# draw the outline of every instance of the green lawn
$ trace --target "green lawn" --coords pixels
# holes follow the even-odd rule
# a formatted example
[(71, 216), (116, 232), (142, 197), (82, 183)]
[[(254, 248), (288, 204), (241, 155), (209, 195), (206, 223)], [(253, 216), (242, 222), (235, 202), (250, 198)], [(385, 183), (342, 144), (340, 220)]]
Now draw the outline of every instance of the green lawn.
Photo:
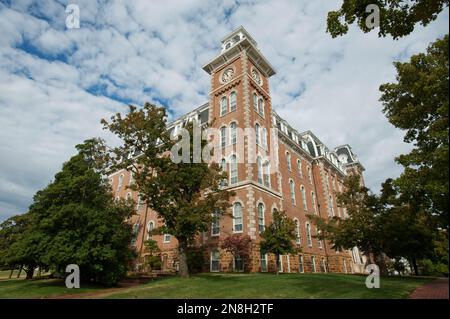
[(278, 276), (271, 274), (199, 274), (186, 279), (171, 277), (157, 280), (138, 286), (113, 291), (98, 287), (83, 287), (79, 289), (68, 289), (64, 287), (64, 282), (60, 280), (35, 280), (31, 281), (19, 280), (0, 280), (0, 298), (41, 298), (74, 293), (95, 292), (95, 298), (238, 298), (375, 298), (406, 298), (416, 288), (434, 279), (391, 277), (382, 277), (380, 281), (382, 286), (378, 289), (369, 289), (365, 287), (365, 277), (354, 275), (328, 274), (282, 274)]

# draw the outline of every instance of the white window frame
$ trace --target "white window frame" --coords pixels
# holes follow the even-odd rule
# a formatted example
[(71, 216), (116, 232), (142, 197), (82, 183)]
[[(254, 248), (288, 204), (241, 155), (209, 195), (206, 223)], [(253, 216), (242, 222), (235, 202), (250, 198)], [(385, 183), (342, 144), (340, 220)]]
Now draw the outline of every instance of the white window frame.
[(306, 190), (304, 186), (302, 184), (300, 188), (302, 200), (302, 205), (305, 212), (307, 212), (308, 208), (307, 207)]
[(118, 181), (117, 190), (118, 193), (121, 189), (123, 183), (124, 175), (125, 174), (120, 174)]
[(312, 247), (312, 243), (311, 230), (311, 225), (307, 222), (305, 225), (307, 241), (307, 245), (310, 247)]
[(317, 271), (316, 267), (316, 263), (315, 256), (312, 256), (311, 259), (312, 269), (313, 273), (316, 273)]
[(171, 239), (171, 235), (169, 234), (164, 234), (163, 237), (163, 243), (170, 243)]
[[(234, 203), (232, 208), (233, 224), (233, 232), (236, 233), (242, 233), (243, 231), (243, 205), (239, 202), (235, 202), (237, 203)], [(236, 206), (239, 205), (240, 207), (240, 216), (238, 217), (236, 217)], [(241, 228), (240, 230), (236, 230), (236, 226), (240, 224)], [(237, 220), (240, 220), (240, 223), (237, 223)]]
[[(217, 250), (212, 250), (210, 253), (210, 272), (220, 272), (220, 252)], [(213, 270), (213, 261), (217, 261), (217, 270)], [(217, 259), (213, 259), (213, 254), (216, 253), (217, 251), (218, 257)]]
[(296, 233), (296, 243), (300, 245), (301, 243), (301, 238), (300, 227), (300, 223), (298, 219), (299, 218), (294, 218), (294, 222), (296, 227), (295, 231)]
[[(265, 206), (263, 203), (259, 203), (257, 206), (258, 216), (258, 227), (259, 233), (262, 233), (265, 229)], [(260, 207), (262, 207), (262, 211), (260, 211)], [(261, 221), (262, 219), (262, 223)]]
[(228, 110), (228, 100), (226, 96), (223, 96), (220, 100), (220, 116), (223, 116), (227, 114)]
[(237, 156), (234, 154), (230, 156), (230, 171), (229, 169), (230, 175), (230, 185), (233, 185), (238, 183), (238, 167)]
[(293, 180), (291, 178), (289, 181), (289, 187), (291, 199), (292, 206), (296, 206), (295, 189), (295, 184)]
[[(237, 93), (236, 91), (232, 91), (229, 96), (229, 112), (232, 112), (236, 110), (237, 108)], [(231, 99), (234, 97), (234, 100)]]
[(229, 127), (230, 135), (230, 145), (233, 145), (237, 143), (237, 126), (236, 122), (232, 122)]

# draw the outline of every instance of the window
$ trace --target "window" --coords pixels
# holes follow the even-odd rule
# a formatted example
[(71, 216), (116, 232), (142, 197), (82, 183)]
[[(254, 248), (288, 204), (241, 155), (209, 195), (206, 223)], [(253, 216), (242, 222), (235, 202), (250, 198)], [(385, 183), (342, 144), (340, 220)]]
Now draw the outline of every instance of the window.
[(257, 159), (257, 175), (258, 183), (262, 184), (263, 182), (263, 172), (262, 161), (260, 156), (258, 156)]
[(230, 159), (230, 184), (232, 185), (237, 183), (238, 181), (238, 167), (236, 155), (232, 155)]
[(140, 194), (139, 193), (137, 200), (137, 202), (136, 209), (138, 213), (142, 207), (142, 199)]
[(286, 158), (288, 170), (291, 171), (291, 156), (289, 152), (286, 152)]
[(132, 199), (132, 195), (129, 191), (126, 196), (126, 201), (130, 202)]
[(294, 206), (296, 205), (295, 194), (295, 186), (293, 181), (291, 180), (290, 179), (289, 183), (291, 199), (292, 205)]
[(270, 165), (269, 161), (266, 161), (263, 166), (264, 172), (264, 184), (266, 187), (270, 187)]
[(226, 114), (227, 112), (228, 105), (227, 104), (227, 99), (226, 97), (222, 97), (220, 103), (220, 116), (222, 116)]
[(299, 255), (299, 271), (300, 273), (304, 273), (304, 260), (302, 255)]
[(306, 233), (307, 239), (307, 245), (311, 247), (312, 245), (311, 231), (311, 227), (309, 223), (306, 223), (306, 231), (307, 235)]
[(232, 122), (230, 125), (230, 143), (232, 144), (236, 144), (237, 142), (237, 129), (236, 131), (237, 126), (235, 122)]
[(259, 100), (259, 106), (258, 104), (259, 110), (259, 114), (262, 116), (264, 116), (264, 102), (263, 98), (260, 97)]
[(296, 217), (294, 220), (295, 224), (296, 239), (296, 243), (300, 245), (301, 244), (301, 240), (300, 229), (299, 221)]
[(139, 223), (137, 223), (133, 225), (132, 235), (132, 239), (131, 244), (133, 246), (137, 245), (136, 244), (137, 239), (139, 230)]
[(123, 182), (124, 175), (122, 173), (119, 177), (118, 182), (117, 191), (120, 191), (122, 186)]
[(258, 97), (256, 93), (253, 93), (253, 103), (254, 109), (257, 113), (258, 111)]
[(326, 273), (327, 271), (326, 263), (325, 258), (322, 257), (321, 260), (321, 272), (322, 272)]
[(221, 127), (220, 130), (220, 146), (221, 148), (225, 148), (226, 146), (226, 127)]
[(169, 243), (171, 239), (171, 235), (169, 234), (164, 234), (163, 238), (163, 242), (165, 243)]
[(267, 256), (266, 254), (262, 254), (260, 255), (261, 267), (261, 271), (263, 272), (267, 272)]
[(211, 252), (210, 267), (210, 271), (213, 272), (219, 272), (220, 268), (220, 255), (218, 250), (214, 250)]
[(264, 231), (265, 227), (265, 217), (264, 213), (265, 213), (264, 205), (261, 203), (259, 203), (258, 206), (258, 218), (259, 232), (261, 233)]
[(230, 112), (233, 111), (235, 111), (237, 106), (237, 96), (236, 92), (231, 92), (230, 97), (229, 95), (230, 105)]
[(236, 232), (242, 232), (243, 230), (243, 224), (242, 205), (239, 203), (235, 203), (233, 207), (233, 231)]
[(313, 209), (314, 213), (316, 213), (317, 215), (316, 197), (314, 192), (311, 192), (311, 196)]
[(214, 236), (218, 236), (220, 233), (220, 217), (221, 215), (219, 211), (215, 211), (213, 215), (214, 218), (212, 223), (211, 230), (211, 235)]
[(279, 254), (278, 263), (278, 268), (279, 272), (283, 272), (283, 261), (282, 257), (284, 256), (280, 255)]
[(307, 172), (308, 170), (308, 178), (311, 185), (312, 183), (312, 178), (311, 169), (308, 165)]
[(302, 171), (302, 164), (300, 159), (298, 160), (297, 161), (297, 166), (298, 172), (300, 177), (303, 178)]
[(303, 208), (306, 213), (307, 209), (307, 205), (306, 196), (305, 187), (302, 185), (300, 189), (301, 189), (301, 193), (302, 201)]
[(260, 145), (260, 126), (261, 125), (257, 124), (255, 126), (255, 135), (256, 145)]
[(266, 128), (263, 128), (261, 133), (262, 145), (265, 148), (267, 148), (267, 132)]
[(148, 240), (152, 237), (153, 233), (152, 234), (154, 227), (154, 223), (153, 221), (149, 221), (147, 225), (147, 240)]
[(129, 184), (128, 182), (129, 186), (133, 184), (132, 183), (134, 182), (133, 176), (133, 173), (134, 172), (130, 171), (129, 178)]
[(316, 266), (315, 257), (313, 256), (311, 258), (312, 270), (315, 274), (316, 271)]
[(234, 257), (234, 261), (233, 268), (234, 266), (234, 271), (241, 272), (245, 271), (244, 270), (244, 263), (243, 259), (241, 255), (237, 255)]
[[(220, 163), (220, 168), (222, 172), (226, 172), (227, 170), (227, 164), (225, 159), (223, 158)], [(220, 186), (222, 187), (226, 187), (228, 183), (227, 180), (228, 179), (224, 179), (220, 182)]]

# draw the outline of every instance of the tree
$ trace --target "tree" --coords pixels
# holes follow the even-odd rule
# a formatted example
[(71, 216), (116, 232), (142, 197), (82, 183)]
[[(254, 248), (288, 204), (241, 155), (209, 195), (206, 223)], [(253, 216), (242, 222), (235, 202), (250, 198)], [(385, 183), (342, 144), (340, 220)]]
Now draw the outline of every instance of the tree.
[(371, 28), (366, 25), (366, 20), (372, 12), (371, 10), (366, 10), (367, 6), (372, 4), (377, 5), (380, 11), (380, 24), (378, 33), (381, 38), (390, 35), (395, 39), (408, 35), (413, 31), (417, 23), (426, 26), (431, 22), (434, 21), (442, 10), (449, 5), (449, 0), (373, 0), (343, 0), (342, 6), (339, 10), (329, 12), (327, 20), (327, 30), (334, 38), (348, 33), (349, 25), (356, 21), (359, 28), (364, 32), (370, 32)]
[(250, 258), (251, 250), (251, 245), (252, 241), (249, 236), (243, 236), (238, 234), (234, 234), (227, 237), (222, 241), (221, 246), (222, 249), (232, 254), (235, 261), (240, 257), (244, 266), (246, 260)]
[[(108, 285), (113, 285), (126, 275), (127, 266), (134, 256), (129, 246), (131, 239), (131, 226), (124, 221), (133, 213), (133, 206), (125, 201), (114, 202), (108, 181), (101, 174), (105, 157), (99, 150), (105, 150), (103, 140), (92, 139), (76, 146), (78, 153), (63, 165), (62, 170), (55, 175), (54, 181), (44, 189), (37, 192), (29, 211), (32, 227), (12, 246), (16, 256), (26, 256), (38, 263), (45, 265), (60, 275), (65, 274), (65, 269), (68, 264), (77, 264), (80, 268), (80, 273), (82, 281), (96, 282)], [(21, 254), (21, 247), (25, 250)]]
[(294, 243), (296, 239), (296, 223), (283, 212), (274, 211), (272, 217), (273, 218), (272, 222), (261, 234), (260, 250), (262, 254), (270, 253), (275, 254), (276, 260), (276, 274), (279, 275), (279, 270), (278, 263), (281, 255), (297, 253), (298, 249)]
[[(229, 197), (234, 194), (220, 187), (221, 181), (226, 177), (226, 173), (222, 172), (217, 164), (199, 163), (194, 162), (194, 148), (193, 131), (198, 123), (191, 123), (186, 127), (188, 134), (188, 148), (189, 154), (187, 162), (175, 163), (172, 156), (180, 154), (170, 153), (174, 142), (170, 140), (170, 136), (167, 130), (166, 113), (164, 108), (147, 103), (140, 110), (130, 105), (128, 114), (124, 117), (118, 113), (111, 117), (111, 122), (102, 120), (105, 129), (109, 130), (121, 139), (122, 145), (112, 149), (113, 168), (120, 169), (126, 169), (133, 173), (134, 181), (130, 188), (139, 192), (149, 208), (153, 209), (165, 225), (158, 229), (159, 233), (169, 233), (178, 240), (179, 270), (180, 276), (185, 277), (189, 276), (189, 271), (186, 259), (186, 250), (201, 232), (208, 230), (214, 218), (212, 212), (218, 211), (224, 214), (229, 206)], [(205, 141), (200, 141), (203, 146)]]
[(342, 219), (337, 216), (327, 219), (314, 215), (307, 215), (317, 225), (319, 232), (318, 238), (322, 240), (328, 240), (335, 250), (350, 249), (356, 247), (360, 248), (369, 258), (369, 263), (375, 263), (377, 258), (382, 252), (380, 241), (381, 235), (382, 237), (380, 226), (378, 222), (380, 213), (380, 206), (376, 196), (369, 193), (369, 190), (361, 184), (359, 175), (349, 175), (344, 182), (344, 187), (345, 191), (337, 195), (337, 204), (346, 209), (348, 218)]
[(404, 141), (415, 145), (410, 153), (399, 156), (396, 161), (404, 167), (404, 172), (394, 183), (399, 186), (403, 197), (407, 196), (406, 201), (413, 205), (415, 210), (424, 212), (437, 221), (437, 226), (448, 230), (449, 192), (449, 121), (448, 117), (449, 107), (449, 45), (448, 34), (442, 39), (438, 40), (427, 48), (427, 54), (422, 53), (412, 56), (409, 62), (396, 62), (395, 66), (397, 70), (397, 83), (388, 83), (380, 86), (381, 98), (384, 107), (383, 112), (391, 123), (398, 128), (406, 131)]

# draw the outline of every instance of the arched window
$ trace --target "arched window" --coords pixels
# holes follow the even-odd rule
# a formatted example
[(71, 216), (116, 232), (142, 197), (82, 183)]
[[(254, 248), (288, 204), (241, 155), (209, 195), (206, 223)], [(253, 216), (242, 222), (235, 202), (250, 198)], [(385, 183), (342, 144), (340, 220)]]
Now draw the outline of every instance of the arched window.
[(236, 144), (237, 142), (237, 126), (235, 122), (232, 122), (230, 125), (230, 143), (232, 144)]
[(139, 227), (139, 223), (135, 223), (133, 226), (132, 233), (132, 238), (131, 245), (134, 246), (136, 245), (137, 237), (138, 237)]
[(255, 135), (256, 145), (260, 145), (260, 126), (261, 125), (257, 124), (255, 126)]
[(266, 128), (263, 128), (261, 132), (262, 146), (265, 148), (267, 148), (267, 132)]
[(306, 231), (307, 241), (307, 245), (311, 247), (312, 245), (311, 231), (311, 227), (309, 223), (306, 223)]
[(142, 207), (142, 199), (140, 194), (138, 194), (136, 208), (137, 212), (139, 213), (139, 212)]
[(312, 270), (315, 274), (316, 271), (316, 261), (314, 256), (311, 257)]
[(258, 221), (259, 231), (260, 233), (264, 231), (265, 227), (265, 221), (264, 210), (265, 212), (264, 205), (261, 203), (259, 203), (258, 206)]
[(302, 169), (302, 164), (300, 159), (298, 159), (297, 162), (297, 166), (298, 172), (300, 177), (303, 178)]
[(220, 146), (221, 148), (225, 148), (226, 146), (226, 127), (224, 126), (220, 128)]
[(238, 181), (238, 167), (236, 155), (232, 155), (230, 158), (230, 184), (233, 185), (237, 183)]
[(233, 231), (236, 232), (242, 232), (243, 230), (243, 224), (242, 205), (239, 203), (235, 203), (233, 206)]
[(311, 169), (308, 165), (307, 172), (308, 170), (308, 178), (311, 185), (312, 183), (312, 178)]
[(301, 244), (301, 240), (300, 229), (299, 220), (296, 218), (294, 218), (295, 227), (296, 237), (296, 242), (297, 244)]
[(286, 158), (288, 170), (291, 171), (292, 167), (291, 166), (291, 156), (289, 152), (286, 152)]
[(150, 240), (148, 239), (152, 238), (154, 227), (154, 223), (153, 221), (149, 221), (147, 225), (147, 240)]
[(220, 254), (218, 250), (213, 250), (212, 252), (211, 250), (210, 263), (210, 271), (213, 272), (219, 272), (220, 270)]
[(291, 199), (292, 205), (294, 206), (296, 205), (295, 194), (295, 186), (293, 181), (291, 180), (290, 179), (289, 183)]
[(260, 97), (259, 100), (259, 104), (258, 106), (259, 110), (259, 114), (263, 116), (264, 116), (264, 101), (262, 97)]
[(220, 233), (220, 215), (221, 217), (220, 211), (216, 210), (213, 214), (213, 221), (211, 227), (211, 235), (214, 236), (218, 236)]
[(120, 191), (122, 186), (123, 182), (124, 175), (122, 173), (119, 177), (118, 182), (117, 191)]
[(260, 156), (258, 156), (257, 159), (257, 175), (258, 183), (262, 184), (263, 182), (263, 172), (262, 161)]
[(222, 97), (220, 101), (220, 115), (222, 116), (226, 114), (227, 112), (228, 106), (227, 99), (226, 97)]
[(237, 106), (237, 96), (236, 92), (232, 91), (229, 97), (230, 105), (230, 112), (233, 111), (235, 111)]
[(266, 161), (263, 166), (264, 174), (264, 184), (266, 187), (270, 187), (270, 165), (269, 161)]
[(301, 193), (302, 201), (303, 208), (306, 213), (307, 209), (307, 205), (306, 194), (305, 187), (302, 185), (300, 189), (301, 189)]
[(254, 109), (257, 113), (258, 111), (258, 97), (256, 93), (253, 93), (253, 103)]
[(126, 199), (129, 203), (132, 199), (132, 196), (131, 192), (128, 192), (126, 196)]
[(311, 196), (313, 209), (314, 213), (318, 214), (317, 213), (317, 208), (316, 197), (314, 192), (311, 192)]

